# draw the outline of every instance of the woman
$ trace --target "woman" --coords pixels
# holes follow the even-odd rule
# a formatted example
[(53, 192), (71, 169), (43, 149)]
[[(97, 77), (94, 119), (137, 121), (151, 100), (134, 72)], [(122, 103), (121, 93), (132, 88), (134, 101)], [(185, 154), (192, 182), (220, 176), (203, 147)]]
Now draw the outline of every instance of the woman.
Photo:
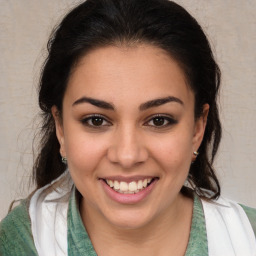
[(38, 189), (10, 213), (1, 223), (0, 234), (1, 240), (0, 249), (1, 255), (131, 255), (250, 255), (256, 254), (256, 211), (220, 197), (220, 187), (212, 165), (221, 137), (221, 129), (216, 101), (220, 83), (220, 73), (205, 35), (195, 19), (176, 3), (165, 0), (138, 1), (134, 0), (88, 0), (70, 12), (56, 29), (49, 41), (48, 48), (49, 54), (42, 71), (39, 92), (39, 103), (43, 113), (42, 140), (40, 152), (34, 166), (34, 176)]

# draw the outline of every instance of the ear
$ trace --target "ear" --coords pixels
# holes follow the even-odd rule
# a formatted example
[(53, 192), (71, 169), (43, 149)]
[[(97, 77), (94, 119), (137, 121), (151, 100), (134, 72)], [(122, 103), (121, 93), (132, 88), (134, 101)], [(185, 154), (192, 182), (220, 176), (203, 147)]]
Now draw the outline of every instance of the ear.
[(55, 121), (56, 135), (60, 145), (60, 153), (62, 157), (66, 157), (65, 146), (64, 133), (63, 126), (59, 111), (56, 106), (53, 106), (51, 109), (52, 114)]
[(209, 104), (204, 104), (203, 107), (203, 111), (201, 116), (196, 120), (194, 128), (193, 143), (193, 152), (197, 151), (198, 149), (199, 148), (204, 136), (206, 124), (207, 124), (207, 118), (209, 111)]

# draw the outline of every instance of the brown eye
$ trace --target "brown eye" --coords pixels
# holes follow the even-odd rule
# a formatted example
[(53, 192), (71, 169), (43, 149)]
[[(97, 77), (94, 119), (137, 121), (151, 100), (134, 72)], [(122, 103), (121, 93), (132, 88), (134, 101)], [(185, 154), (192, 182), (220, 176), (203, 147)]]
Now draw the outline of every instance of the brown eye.
[(157, 126), (161, 126), (165, 124), (165, 118), (163, 117), (154, 117), (156, 118), (152, 118), (154, 119), (152, 120), (154, 125)]
[(99, 128), (107, 126), (110, 126), (111, 124), (110, 122), (106, 120), (107, 119), (100, 115), (91, 115), (81, 120), (82, 124), (89, 127), (94, 128)]
[(170, 116), (161, 115), (157, 115), (153, 117), (150, 120), (144, 124), (147, 126), (150, 126), (156, 128), (162, 128), (167, 127), (172, 125), (177, 124), (178, 121), (174, 119), (174, 118)]
[(98, 117), (94, 117), (91, 119), (91, 123), (95, 126), (101, 126), (102, 125), (104, 120), (103, 119), (103, 118)]

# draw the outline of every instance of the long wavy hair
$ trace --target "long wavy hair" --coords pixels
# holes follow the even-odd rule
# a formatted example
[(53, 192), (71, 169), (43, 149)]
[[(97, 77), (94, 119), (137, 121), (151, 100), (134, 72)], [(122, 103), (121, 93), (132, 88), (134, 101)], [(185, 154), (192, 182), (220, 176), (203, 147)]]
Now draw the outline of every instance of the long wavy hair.
[[(76, 7), (66, 15), (59, 25), (55, 28), (48, 42), (48, 55), (43, 66), (39, 86), (39, 103), (42, 113), (41, 142), (38, 155), (33, 167), (33, 177), (38, 188), (42, 187), (55, 179), (65, 171), (66, 167), (62, 162), (59, 152), (60, 146), (55, 133), (55, 125), (51, 110), (52, 106), (56, 105), (61, 115), (62, 111), (62, 102), (71, 72), (80, 58), (93, 49), (112, 45), (120, 47), (144, 43), (156, 46), (162, 49), (179, 63), (185, 74), (188, 83), (195, 95), (195, 106), (194, 111), (195, 119), (201, 116), (203, 105), (207, 102), (210, 106), (207, 124), (203, 140), (199, 149), (199, 155), (190, 168), (188, 180), (199, 196), (206, 198), (217, 198), (220, 194), (220, 186), (213, 168), (213, 163), (221, 138), (221, 128), (218, 111), (217, 102), (221, 73), (215, 60), (209, 43), (200, 25), (185, 9), (170, 0), (87, 0)], [(184, 195), (189, 195), (189, 189), (184, 186), (181, 191)]]

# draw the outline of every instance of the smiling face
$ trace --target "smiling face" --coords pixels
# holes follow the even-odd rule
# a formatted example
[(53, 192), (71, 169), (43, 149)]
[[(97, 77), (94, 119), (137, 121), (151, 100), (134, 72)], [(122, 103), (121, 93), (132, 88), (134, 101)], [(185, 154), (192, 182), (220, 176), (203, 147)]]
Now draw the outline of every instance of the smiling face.
[(61, 146), (60, 151), (62, 155), (67, 157), (70, 173), (77, 188), (83, 197), (80, 210), (99, 223), (104, 223), (125, 228), (136, 228), (141, 227), (172, 211), (183, 198), (180, 191), (188, 174), (194, 151), (198, 149), (202, 140), (205, 127), (207, 112), (207, 105), (202, 117), (195, 121), (194, 114), (194, 95), (186, 81), (183, 71), (174, 60), (167, 55), (163, 50), (149, 45), (139, 45), (131, 48), (113, 47), (100, 48), (92, 51), (81, 59), (71, 76), (63, 101), (62, 122), (58, 119), (55, 106), (52, 110), (56, 122), (57, 134)]

